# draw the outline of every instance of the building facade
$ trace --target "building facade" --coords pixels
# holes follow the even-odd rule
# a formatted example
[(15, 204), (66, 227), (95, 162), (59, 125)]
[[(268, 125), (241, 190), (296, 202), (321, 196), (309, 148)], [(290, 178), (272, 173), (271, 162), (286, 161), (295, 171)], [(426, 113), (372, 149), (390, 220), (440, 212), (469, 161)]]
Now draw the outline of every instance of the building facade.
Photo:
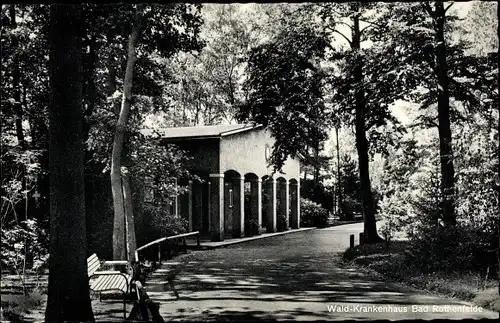
[(192, 180), (178, 183), (189, 187), (188, 192), (175, 198), (173, 210), (177, 215), (185, 218), (189, 224), (189, 231), (200, 231), (203, 235), (210, 236), (212, 241), (219, 241), (230, 237), (234, 238), (255, 235), (265, 232), (285, 231), (291, 228), (300, 228), (300, 161), (299, 157), (287, 159), (282, 169), (282, 173), (273, 174), (273, 168), (268, 162), (274, 142), (269, 130), (259, 125), (239, 124), (229, 125), (186, 127), (162, 129), (159, 133), (162, 144), (174, 143), (187, 152), (192, 159), (187, 166), (191, 173), (195, 174), (202, 180)]

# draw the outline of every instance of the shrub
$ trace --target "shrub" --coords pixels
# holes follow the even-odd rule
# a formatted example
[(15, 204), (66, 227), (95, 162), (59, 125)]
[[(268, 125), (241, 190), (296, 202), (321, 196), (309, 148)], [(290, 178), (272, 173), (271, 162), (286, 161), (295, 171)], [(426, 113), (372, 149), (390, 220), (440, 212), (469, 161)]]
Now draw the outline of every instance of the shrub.
[(45, 296), (41, 290), (37, 288), (30, 293), (25, 295), (24, 294), (20, 295), (12, 294), (2, 295), (2, 299), (0, 321), (4, 322), (5, 321), (18, 322), (23, 321), (23, 316), (44, 302)]
[(156, 205), (149, 203), (145, 203), (143, 206), (138, 218), (136, 221), (136, 233), (138, 245), (142, 245), (161, 237), (175, 235), (187, 232), (188, 223), (184, 218), (167, 213), (167, 208), (160, 205)]
[(287, 230), (287, 220), (285, 215), (283, 214), (278, 214), (277, 219), (277, 225), (278, 231), (283, 231)]
[(259, 225), (258, 220), (254, 219), (246, 219), (245, 222), (245, 236), (251, 236), (259, 234)]
[(300, 199), (301, 209), (301, 217), (300, 221), (302, 226), (306, 227), (310, 226), (323, 227), (327, 225), (328, 221), (328, 217), (329, 215), (327, 210), (323, 208), (318, 204), (311, 201), (307, 199), (302, 198)]
[(16, 273), (21, 282), (24, 295), (28, 293), (26, 282), (28, 263), (29, 261), (31, 269), (37, 273), (43, 270), (47, 263), (49, 255), (45, 246), (47, 237), (46, 233), (40, 227), (36, 221), (31, 219), (22, 222), (21, 225), (15, 225), (9, 228), (2, 228), (1, 233), (1, 241), (2, 249), (1, 260), (2, 270), (4, 270)]
[(442, 271), (447, 272), (470, 271), (485, 271), (490, 267), (495, 268), (496, 260), (496, 255), (495, 251), (486, 239), (488, 238), (481, 231), (470, 226), (459, 225), (446, 227), (438, 226), (420, 226), (417, 232), (412, 236), (408, 253), (409, 259), (412, 263), (417, 264), (422, 272), (427, 272)]
[(380, 231), (386, 240), (389, 241), (393, 238), (397, 232), (402, 230), (405, 225), (405, 220), (410, 218), (408, 210), (408, 206), (405, 202), (405, 192), (400, 192), (398, 191), (390, 196), (386, 197), (381, 201), (380, 206), (380, 217), (384, 220), (384, 224), (380, 227)]

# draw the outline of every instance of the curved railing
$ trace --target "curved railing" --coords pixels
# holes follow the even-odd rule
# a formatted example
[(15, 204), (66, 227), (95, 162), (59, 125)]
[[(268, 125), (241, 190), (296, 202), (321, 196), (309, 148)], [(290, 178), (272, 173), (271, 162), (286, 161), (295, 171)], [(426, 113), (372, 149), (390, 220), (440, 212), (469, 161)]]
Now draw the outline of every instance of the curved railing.
[(187, 252), (186, 238), (196, 236), (197, 244), (197, 248), (200, 249), (200, 242), (199, 231), (194, 231), (196, 232), (191, 232), (177, 235), (173, 236), (169, 236), (160, 238), (146, 244), (136, 249), (135, 254), (135, 261), (139, 263), (139, 252), (147, 248), (157, 245), (158, 259), (159, 264), (161, 264), (161, 245), (163, 242), (175, 240), (182, 239), (185, 252)]

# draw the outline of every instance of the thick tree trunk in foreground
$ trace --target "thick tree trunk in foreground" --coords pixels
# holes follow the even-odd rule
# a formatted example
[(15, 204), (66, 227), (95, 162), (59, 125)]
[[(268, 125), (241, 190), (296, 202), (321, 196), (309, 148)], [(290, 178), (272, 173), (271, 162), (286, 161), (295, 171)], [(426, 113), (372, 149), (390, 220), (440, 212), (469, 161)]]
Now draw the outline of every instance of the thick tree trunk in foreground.
[(368, 142), (366, 138), (366, 115), (365, 117), (366, 107), (365, 94), (361, 84), (363, 81), (363, 70), (360, 52), (360, 39), (361, 35), (359, 21), (359, 16), (353, 17), (352, 40), (351, 46), (353, 51), (357, 56), (357, 61), (353, 72), (356, 86), (355, 95), (355, 115), (356, 145), (358, 156), (359, 170), (364, 220), (364, 243), (371, 243), (383, 241), (377, 232), (374, 209), (374, 206), (370, 180), (369, 169)]
[(132, 99), (133, 73), (135, 64), (137, 59), (136, 54), (136, 49), (140, 34), (142, 18), (142, 4), (137, 5), (133, 28), (128, 41), (128, 56), (126, 70), (123, 85), (123, 93), (121, 109), (116, 126), (112, 151), (111, 168), (111, 181), (114, 211), (113, 244), (113, 258), (116, 260), (126, 260), (127, 255), (126, 250), (126, 232), (125, 205), (132, 205), (125, 202), (122, 189), (122, 158), (127, 128), (127, 122), (129, 117)]
[(50, 216), (50, 250), (48, 296), (45, 318), (47, 322), (76, 321), (94, 321), (90, 300), (86, 256), (86, 238), (82, 125), (83, 120), (82, 109), (82, 26), (81, 5), (56, 5), (51, 5), (51, 55), (50, 59), (51, 83), (51, 103), (49, 107), (49, 122)]
[(442, 2), (435, 2), (436, 42), (437, 42), (436, 53), (436, 66), (438, 82), (438, 109), (440, 158), (441, 166), (441, 192), (443, 199), (443, 204), (442, 208), (444, 225), (455, 225), (456, 223), (454, 208), (454, 198), (455, 194), (454, 181), (454, 171), (452, 145), (452, 138), (450, 120), (449, 92), (448, 89), (448, 76), (446, 56), (446, 48), (444, 36), (445, 10)]

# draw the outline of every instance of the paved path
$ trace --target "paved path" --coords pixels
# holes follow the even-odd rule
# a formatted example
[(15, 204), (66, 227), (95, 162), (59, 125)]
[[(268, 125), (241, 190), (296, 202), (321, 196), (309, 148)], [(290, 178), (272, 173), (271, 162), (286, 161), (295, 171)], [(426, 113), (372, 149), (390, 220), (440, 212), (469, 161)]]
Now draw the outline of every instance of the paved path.
[[(259, 235), (249, 237), (224, 239), (223, 241), (213, 242), (208, 238), (200, 238), (200, 245), (201, 249), (214, 249), (236, 244), (243, 243), (255, 240), (264, 239), (281, 235), (290, 234), (298, 232), (306, 231), (316, 229), (311, 227), (312, 228), (307, 228), (293, 229), (286, 231), (282, 232), (268, 233), (263, 233)], [(197, 248), (197, 244), (196, 240), (187, 240), (187, 246), (192, 249)]]
[(249, 320), (304, 320), (387, 319), (429, 319), (498, 318), (498, 313), (484, 310), (480, 312), (463, 312), (477, 309), (469, 307), (469, 303), (422, 294), (397, 284), (390, 284), (371, 278), (352, 269), (341, 269), (338, 264), (338, 253), (348, 247), (350, 234), (355, 232), (357, 238), (363, 224), (354, 224), (309, 231), (252, 241), (220, 249), (195, 252), (179, 263), (172, 263), (168, 266), (182, 269), (174, 281), (181, 298), (177, 301), (166, 283), (164, 271), (160, 270), (151, 279), (146, 287), (151, 298), (160, 302), (160, 311), (165, 320), (215, 320), (220, 321)]

